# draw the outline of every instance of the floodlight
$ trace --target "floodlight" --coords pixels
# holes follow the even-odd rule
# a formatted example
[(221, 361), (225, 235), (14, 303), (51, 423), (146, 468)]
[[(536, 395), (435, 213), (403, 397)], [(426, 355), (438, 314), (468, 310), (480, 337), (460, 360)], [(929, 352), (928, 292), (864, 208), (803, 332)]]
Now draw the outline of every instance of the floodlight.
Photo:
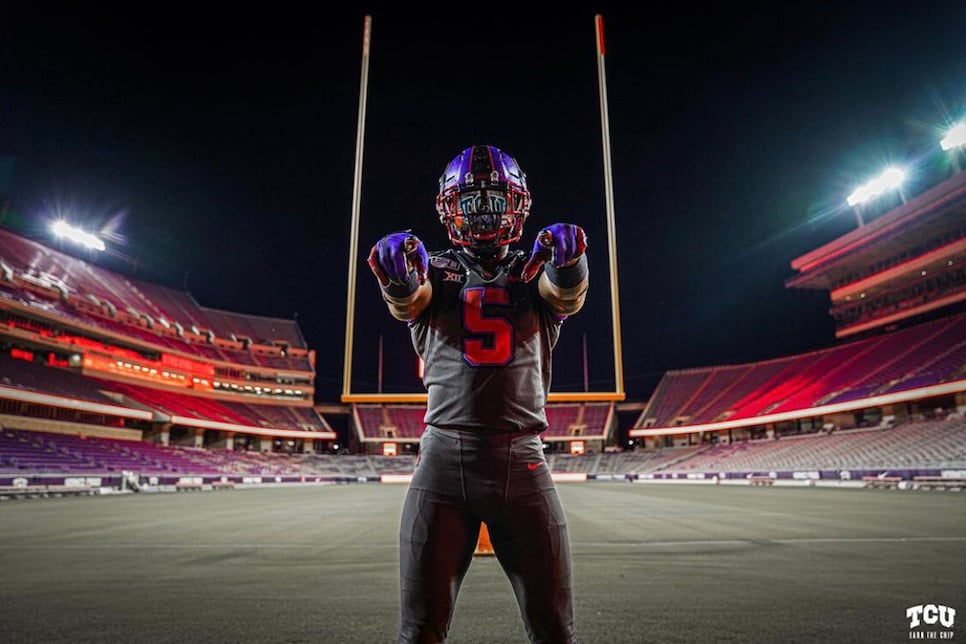
[(847, 197), (848, 206), (854, 206), (869, 200), (888, 190), (897, 189), (902, 183), (905, 177), (905, 172), (901, 168), (891, 167), (883, 172), (880, 176), (870, 181), (857, 189)]
[(104, 251), (106, 247), (103, 241), (96, 236), (92, 234), (74, 227), (60, 219), (51, 226), (53, 233), (59, 237), (62, 237), (93, 250)]
[(941, 141), (941, 146), (943, 150), (948, 150), (966, 145), (966, 122), (963, 122), (956, 125), (949, 130), (946, 135)]

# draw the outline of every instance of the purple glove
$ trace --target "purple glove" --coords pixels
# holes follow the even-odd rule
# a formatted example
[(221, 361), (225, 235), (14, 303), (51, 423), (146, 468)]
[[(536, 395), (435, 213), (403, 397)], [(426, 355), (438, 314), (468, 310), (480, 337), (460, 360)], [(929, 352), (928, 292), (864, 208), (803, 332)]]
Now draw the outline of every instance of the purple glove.
[(404, 285), (409, 284), (410, 274), (415, 269), (419, 285), (426, 282), (429, 261), (428, 254), (422, 242), (408, 230), (389, 234), (382, 238), (372, 247), (368, 260), (369, 266), (383, 287), (387, 287), (391, 284)]
[(587, 246), (585, 232), (581, 227), (573, 224), (555, 223), (541, 230), (538, 234), (530, 257), (522, 270), (522, 279), (526, 282), (531, 281), (537, 274), (544, 263), (550, 261), (554, 267), (560, 268), (572, 263), (584, 254)]

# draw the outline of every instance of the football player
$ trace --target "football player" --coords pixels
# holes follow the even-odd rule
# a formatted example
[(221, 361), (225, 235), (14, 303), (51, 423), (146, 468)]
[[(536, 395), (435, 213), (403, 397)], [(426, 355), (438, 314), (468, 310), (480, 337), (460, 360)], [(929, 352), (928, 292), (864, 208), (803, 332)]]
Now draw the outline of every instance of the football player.
[(459, 589), (473, 557), (481, 522), (485, 522), (496, 555), (513, 588), (531, 642), (575, 642), (570, 553), (565, 517), (543, 451), (540, 433), (547, 428), (545, 406), (551, 379), (551, 355), (564, 319), (581, 310), (589, 283), (585, 232), (576, 224), (556, 223), (538, 232), (530, 254), (509, 248), (519, 240), (532, 203), (525, 176), (514, 159), (496, 147), (477, 144), (464, 150), (448, 164), (440, 179), (436, 210), (454, 248), (430, 254), (410, 230), (388, 234), (373, 246), (368, 260), (392, 316), (408, 323), (415, 350), (423, 360), (428, 403), (417, 465), (403, 508), (400, 533), (401, 621), (398, 642), (444, 642)]

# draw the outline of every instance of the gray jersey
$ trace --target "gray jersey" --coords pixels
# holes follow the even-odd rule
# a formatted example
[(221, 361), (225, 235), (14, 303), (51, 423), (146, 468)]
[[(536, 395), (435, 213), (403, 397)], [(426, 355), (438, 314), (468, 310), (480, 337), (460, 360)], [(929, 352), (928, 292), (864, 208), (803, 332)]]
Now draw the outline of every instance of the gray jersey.
[(538, 291), (538, 279), (525, 284), (519, 277), (525, 258), (522, 252), (510, 253), (492, 278), (486, 279), (474, 259), (460, 251), (450, 250), (430, 256), (429, 276), (433, 289), (431, 302), (419, 317), (409, 323), (415, 349), (424, 362), (424, 383), (428, 392), (427, 424), (442, 428), (494, 432), (524, 430), (543, 431), (547, 425), (544, 409), (551, 381), (551, 356), (563, 319), (547, 306)]

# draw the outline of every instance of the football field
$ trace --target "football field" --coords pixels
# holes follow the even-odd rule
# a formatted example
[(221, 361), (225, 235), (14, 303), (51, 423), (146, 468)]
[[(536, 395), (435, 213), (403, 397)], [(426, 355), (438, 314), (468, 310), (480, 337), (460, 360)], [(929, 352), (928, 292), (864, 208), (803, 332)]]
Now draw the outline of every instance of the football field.
[[(5, 642), (294, 643), (393, 643), (398, 616), (397, 532), (404, 485), (355, 484), (224, 491), (5, 501), (0, 504), (0, 640)], [(558, 484), (568, 520), (573, 552), (578, 636), (585, 643), (694, 642), (910, 642), (909, 606), (933, 604), (957, 609), (957, 622), (966, 618), (966, 494), (956, 492), (616, 483)], [(459, 596), (449, 641), (455, 644), (527, 641), (510, 588), (495, 558), (475, 558)], [(913, 631), (953, 631), (953, 641), (966, 639), (958, 622), (954, 628), (923, 624)]]

